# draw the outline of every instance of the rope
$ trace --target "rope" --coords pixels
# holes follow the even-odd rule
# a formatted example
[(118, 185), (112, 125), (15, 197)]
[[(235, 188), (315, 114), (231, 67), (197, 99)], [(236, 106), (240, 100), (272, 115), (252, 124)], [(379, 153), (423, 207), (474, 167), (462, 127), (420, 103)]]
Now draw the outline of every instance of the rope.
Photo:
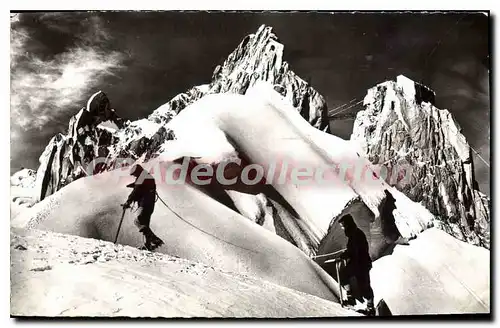
[[(242, 249), (255, 253), (263, 254), (264, 253), (252, 250), (239, 246), (227, 241), (220, 238), (212, 234), (197, 227), (190, 222), (184, 219), (176, 212), (166, 204), (156, 191), (156, 194), (158, 198), (170, 211), (180, 219), (189, 225), (202, 232), (215, 238), (216, 239), (233, 246)], [(336, 293), (334, 288), (331, 288), (330, 284), (325, 281), (324, 280), (322, 276), (315, 269), (314, 271), (321, 281), (323, 281), (328, 289), (330, 289), (335, 296), (338, 297)], [(286, 257), (282, 257), (285, 259), (289, 260), (293, 260), (292, 258)], [(342, 288), (339, 284), (338, 287), (340, 289)], [(298, 251), (303, 253), (301, 250)], [(339, 298), (342, 299), (342, 296)], [(275, 254), (278, 256), (280, 255)]]
[(353, 98), (350, 102), (343, 104), (342, 105), (328, 111), (329, 113), (332, 112), (337, 111), (335, 110), (340, 109), (347, 105), (351, 104), (352, 102), (356, 100), (356, 98)]
[(165, 203), (161, 197), (159, 196), (158, 192), (156, 192), (157, 198), (158, 199), (175, 215), (181, 220), (183, 221), (194, 228), (218, 240), (233, 246), (237, 248), (243, 249), (251, 252), (258, 253), (262, 253), (257, 251), (246, 248), (243, 247), (232, 243), (222, 239), (202, 229), (197, 227), (190, 222), (181, 217), (181, 216)]
[[(237, 248), (243, 249), (251, 252), (260, 254), (264, 254), (264, 253), (246, 248), (232, 243), (218, 237), (196, 226), (183, 218), (169, 206), (162, 199), (156, 191), (157, 199), (158, 199), (175, 215), (181, 220), (196, 229), (218, 240), (233, 246)], [(281, 257), (288, 260), (293, 260), (292, 258), (288, 257)], [(277, 253), (276, 256), (280, 256)], [(302, 252), (303, 254), (303, 251), (299, 251)]]
[[(233, 246), (234, 247), (249, 251), (255, 253), (264, 254), (261, 252), (257, 251), (240, 246), (227, 241), (216, 236), (196, 226), (183, 218), (167, 204), (165, 202), (159, 195), (157, 191), (155, 191), (156, 197), (155, 203), (159, 199), (175, 216), (187, 224), (200, 231), (218, 240)], [(292, 258), (286, 257), (285, 258), (285, 259), (292, 260)], [(119, 232), (120, 226), (117, 233), (118, 234)], [(123, 221), (123, 217), (122, 215), (122, 219)]]
[(313, 259), (316, 258), (324, 257), (326, 256), (338, 254), (344, 251), (345, 251), (345, 249), (341, 249), (341, 250), (335, 252), (319, 255), (310, 257)]
[(469, 144), (469, 146), (478, 157), (488, 166), (489, 169), (490, 167), (489, 163), (486, 162), (474, 148)]
[(357, 106), (359, 104), (363, 102), (363, 100), (361, 100), (348, 107), (333, 113), (329, 116), (331, 118), (347, 110)]
[[(477, 154), (477, 155), (488, 167), (488, 168), (490, 167), (489, 163), (486, 162), (473, 147), (469, 144), (469, 146), (473, 151), (473, 152)], [(388, 163), (392, 161), (393, 160), (398, 158), (398, 156), (395, 156), (387, 160), (382, 163), (376, 164), (379, 165), (383, 165)], [(411, 154), (418, 150), (422, 150), (420, 148), (416, 148), (406, 153), (405, 156), (406, 158), (406, 155)], [(454, 162), (452, 161), (448, 162), (446, 163), (449, 163)], [(429, 161), (424, 162), (427, 163), (429, 163)], [(460, 159), (459, 161), (461, 161)]]
[(434, 47), (428, 55), (426, 56), (425, 67), (427, 67), (430, 58), (441, 44), (443, 39), (446, 40), (446, 38), (451, 31), (455, 28), (462, 19), (466, 17), (465, 15), (458, 19), (453, 26), (449, 28), (445, 34), (439, 39)]

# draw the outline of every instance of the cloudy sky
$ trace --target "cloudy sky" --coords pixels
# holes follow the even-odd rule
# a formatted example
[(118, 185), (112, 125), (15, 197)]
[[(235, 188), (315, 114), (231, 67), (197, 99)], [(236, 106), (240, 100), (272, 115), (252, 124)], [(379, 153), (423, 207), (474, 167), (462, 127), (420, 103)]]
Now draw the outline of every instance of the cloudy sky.
[[(401, 74), (430, 86), (437, 94), (436, 105), (452, 112), (470, 143), (486, 161), (488, 165), (475, 155), (476, 177), (483, 192), (489, 194), (490, 118), (489, 79), (489, 18), (482, 14), (452, 13), (444, 14), (351, 13), (292, 13), (122, 12), (79, 12), (11, 14), (11, 171), (23, 167), (38, 168), (38, 158), (54, 133), (65, 131), (69, 118), (81, 108), (92, 93), (103, 90), (120, 116), (130, 119), (143, 117), (176, 95), (192, 86), (209, 82), (212, 72), (247, 34), (254, 32), (262, 24), (270, 25), (285, 47), (285, 59), (299, 76), (308, 80), (326, 99), (331, 109), (355, 99), (362, 99), (368, 88)], [(330, 122), (334, 134), (347, 139), (352, 129), (352, 117)]]

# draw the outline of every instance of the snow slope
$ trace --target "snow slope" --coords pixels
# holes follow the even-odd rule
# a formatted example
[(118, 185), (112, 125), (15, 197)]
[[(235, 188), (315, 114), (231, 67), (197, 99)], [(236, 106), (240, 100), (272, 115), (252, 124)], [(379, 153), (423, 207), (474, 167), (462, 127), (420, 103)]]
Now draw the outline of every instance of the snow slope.
[(235, 155), (244, 156), (249, 162), (262, 166), (265, 178), (272, 169), (271, 165), (278, 164), (278, 171), (284, 161), (289, 175), (293, 168), (314, 170), (335, 166), (341, 168), (326, 175), (328, 180), (320, 182), (313, 181), (313, 173), (307, 184), (293, 183), (288, 179), (283, 184), (277, 174), (271, 184), (299, 216), (297, 224), (316, 250), (322, 239), (327, 233), (331, 220), (339, 214), (351, 200), (359, 196), (375, 215), (379, 216), (379, 207), (385, 196), (384, 189), (390, 190), (398, 203), (398, 208), (411, 208), (411, 215), (398, 212), (395, 219), (401, 234), (405, 237), (413, 236), (425, 229), (432, 222), (433, 216), (425, 208), (412, 202), (403, 194), (392, 188), (381, 179), (373, 178), (370, 169), (370, 163), (355, 152), (351, 143), (342, 139), (315, 129), (295, 111), (289, 109), (290, 106), (270, 85), (263, 83), (250, 88), (246, 95), (224, 94), (208, 95), (186, 108), (166, 125), (174, 132), (178, 139), (166, 142), (160, 158), (167, 161), (186, 156), (200, 157), (196, 162), (218, 164)]
[(250, 277), (227, 272), (198, 263), (101, 241), (47, 232), (14, 229), (11, 233), (11, 316), (40, 316), (63, 317), (81, 316), (172, 317), (227, 317), (246, 318), (270, 317), (279, 318), (347, 316), (360, 316), (355, 312), (343, 309), (339, 304)]
[(486, 249), (463, 242), (436, 228), (431, 228), (422, 233), (407, 246), (403, 245), (397, 245), (392, 254), (381, 258), (375, 262), (371, 272), (372, 286), (377, 299), (383, 298), (392, 312), (403, 315), (417, 314), (453, 314), (476, 313), (490, 313), (490, 252)]
[[(337, 301), (337, 283), (302, 252), (291, 244), (268, 230), (248, 220), (191, 185), (177, 185), (157, 184), (157, 192), (170, 208), (157, 201), (151, 221), (152, 230), (166, 243), (156, 251), (203, 263), (228, 271), (246, 274), (326, 299)], [(117, 178), (116, 172), (112, 171), (95, 176), (79, 179), (34, 206), (26, 216), (21, 215), (11, 224), (85, 237), (114, 241), (122, 211), (120, 204), (125, 201), (130, 190), (125, 186), (134, 180), (129, 177)], [(133, 224), (133, 212), (127, 210), (117, 243), (137, 247), (143, 244), (142, 236)]]
[[(489, 302), (488, 286), (489, 276), (477, 275), (478, 285), (471, 284), (469, 276), (457, 276), (456, 280), (436, 278), (449, 266), (455, 273), (474, 263), (460, 262), (461, 258), (473, 259), (478, 249), (452, 244), (444, 236), (419, 234), (432, 222), (432, 215), (420, 205), (413, 202), (378, 179), (356, 180), (351, 173), (346, 181), (339, 175), (333, 174), (330, 183), (302, 185), (273, 182), (273, 186), (283, 198), (274, 200), (285, 207), (289, 206), (297, 215), (287, 218), (297, 224), (300, 237), (317, 246), (328, 231), (332, 218), (343, 212), (353, 199), (359, 197), (376, 218), (386, 189), (390, 190), (396, 200), (396, 208), (393, 212), (397, 227), (404, 236), (417, 235), (416, 246), (397, 246), (393, 254), (381, 258), (392, 271), (375, 274), (376, 297), (389, 299), (388, 305), (393, 314), (422, 314), (450, 312), (474, 312), (479, 308), (471, 295), (482, 295)], [(200, 163), (218, 164), (237, 155), (264, 166), (266, 173), (271, 162), (286, 159), (291, 166), (316, 168), (333, 163), (366, 166), (368, 162), (357, 154), (350, 143), (312, 128), (299, 114), (286, 109), (286, 103), (263, 89), (255, 90), (247, 96), (230, 94), (208, 95), (186, 108), (166, 125), (179, 138), (165, 142), (162, 156), (144, 165), (152, 167), (162, 160), (164, 165), (171, 165), (171, 161), (183, 156), (195, 156)], [(169, 185), (159, 183), (158, 188), (159, 194), (180, 217), (158, 202), (152, 220), (152, 228), (166, 243), (161, 252), (200, 262), (229, 271), (243, 273), (287, 287), (327, 299), (337, 301), (337, 284), (302, 252), (288, 242), (231, 210), (213, 196), (189, 184)], [(16, 223), (22, 225), (34, 216), (29, 225), (42, 229), (113, 241), (121, 212), (119, 206), (126, 198), (128, 191), (124, 186), (133, 180), (127, 177), (116, 181), (117, 171), (110, 171), (97, 176), (79, 179), (33, 207), (30, 217), (21, 217)], [(132, 225), (132, 218), (127, 214), (119, 242), (126, 245), (139, 246), (140, 236)], [(398, 255), (402, 247), (407, 247), (411, 255), (420, 254), (420, 240), (431, 245), (438, 260), (434, 261), (430, 253), (416, 264), (406, 256)], [(431, 290), (438, 290), (438, 302), (432, 302), (432, 308), (422, 305)], [(448, 292), (459, 283), (465, 291), (458, 300)], [(371, 229), (381, 221), (365, 223)], [(409, 291), (396, 286), (398, 279)], [(409, 269), (410, 275), (396, 274)], [(388, 243), (382, 238), (377, 238), (379, 243)], [(372, 220), (363, 216), (356, 220)], [(460, 254), (453, 253), (453, 249), (460, 249)], [(249, 187), (248, 192), (256, 192)]]

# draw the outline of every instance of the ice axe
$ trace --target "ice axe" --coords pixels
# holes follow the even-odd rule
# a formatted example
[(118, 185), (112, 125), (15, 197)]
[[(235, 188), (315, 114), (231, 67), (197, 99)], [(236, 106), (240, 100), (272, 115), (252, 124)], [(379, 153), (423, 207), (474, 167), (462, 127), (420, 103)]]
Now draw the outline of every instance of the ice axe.
[(125, 212), (127, 208), (124, 204), (121, 204), (121, 205), (123, 208), (123, 210), (119, 225), (117, 230), (114, 242), (115, 245), (117, 242), (117, 241), (120, 231), (122, 223), (124, 218)]
[(342, 285), (340, 279), (340, 269), (342, 262), (341, 260), (335, 262), (336, 268), (336, 272), (338, 280), (339, 286), (340, 297), (340, 301), (341, 307), (344, 307), (344, 301), (343, 296)]
[(342, 286), (340, 278), (340, 269), (343, 264), (345, 265), (345, 260), (343, 259), (331, 259), (333, 260), (329, 260), (325, 261), (325, 265), (327, 263), (332, 263), (332, 261), (335, 265), (337, 278), (338, 279), (340, 298), (340, 303), (343, 308), (344, 306), (344, 302), (343, 295)]

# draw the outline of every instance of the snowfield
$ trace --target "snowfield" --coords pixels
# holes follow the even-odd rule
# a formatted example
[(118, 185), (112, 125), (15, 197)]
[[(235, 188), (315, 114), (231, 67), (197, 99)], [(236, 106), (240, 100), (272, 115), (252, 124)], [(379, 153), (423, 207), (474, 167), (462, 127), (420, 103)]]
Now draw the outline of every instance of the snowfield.
[(397, 245), (392, 254), (381, 258), (375, 262), (371, 271), (372, 287), (375, 294), (375, 300), (383, 298), (393, 314), (405, 315), (420, 314), (439, 314), (490, 313), (490, 252), (486, 249), (463, 242), (436, 228), (431, 228), (419, 234), (417, 238), (410, 241), (410, 245)]
[[(337, 300), (335, 295), (336, 285), (335, 281), (301, 251), (285, 240), (254, 223), (212, 198), (202, 191), (191, 185), (170, 186), (160, 183), (157, 190), (160, 197), (165, 201), (169, 208), (157, 201), (151, 223), (152, 230), (166, 243), (156, 251), (207, 264), (227, 271), (244, 273), (329, 300)], [(110, 171), (93, 178), (82, 178), (70, 184), (36, 205), (24, 218), (21, 214), (15, 221), (16, 225), (32, 227), (39, 229), (109, 241), (114, 241), (122, 211), (120, 204), (125, 200), (130, 190), (125, 186), (134, 180), (129, 177), (117, 181)], [(127, 210), (117, 243), (137, 247), (143, 244), (142, 236), (133, 224), (133, 212)]]
[(11, 316), (39, 316), (62, 317), (84, 316), (129, 317), (204, 317), (209, 318), (232, 317), (238, 318), (263, 317), (285, 318), (312, 317), (359, 316), (356, 312), (343, 309), (339, 304), (247, 276), (227, 272), (199, 263), (161, 254), (138, 250), (134, 248), (91, 239), (87, 239), (66, 235), (32, 230), (28, 231), (15, 229), (11, 233)]

